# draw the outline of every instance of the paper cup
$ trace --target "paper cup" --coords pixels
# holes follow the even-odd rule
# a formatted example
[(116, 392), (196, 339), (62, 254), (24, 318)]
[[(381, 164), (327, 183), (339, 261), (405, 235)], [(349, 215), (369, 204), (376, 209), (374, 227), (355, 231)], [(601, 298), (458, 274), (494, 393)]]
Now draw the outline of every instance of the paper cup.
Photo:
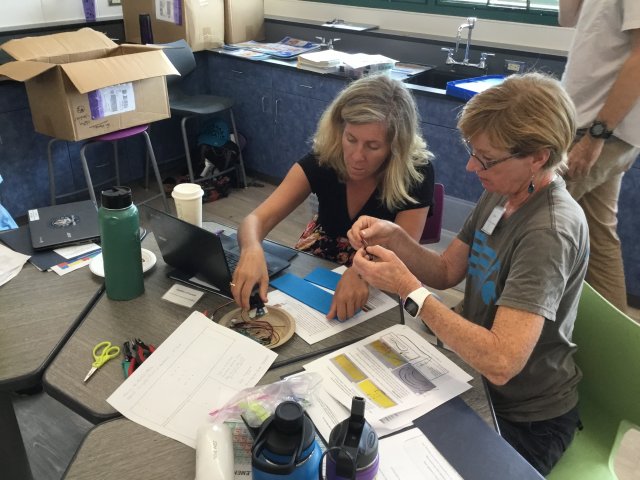
[(202, 197), (204, 193), (202, 188), (199, 184), (187, 183), (182, 183), (175, 186), (172, 192), (172, 196), (175, 202), (177, 214), (178, 218), (197, 226), (202, 227)]

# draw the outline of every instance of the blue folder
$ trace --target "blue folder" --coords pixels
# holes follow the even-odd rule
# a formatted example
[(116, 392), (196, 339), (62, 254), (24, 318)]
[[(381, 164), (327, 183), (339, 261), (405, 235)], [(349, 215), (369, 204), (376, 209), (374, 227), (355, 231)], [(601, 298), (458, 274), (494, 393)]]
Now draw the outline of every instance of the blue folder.
[(281, 291), (307, 305), (325, 314), (329, 313), (332, 301), (333, 295), (305, 280), (290, 273), (288, 273), (269, 282), (273, 287)]

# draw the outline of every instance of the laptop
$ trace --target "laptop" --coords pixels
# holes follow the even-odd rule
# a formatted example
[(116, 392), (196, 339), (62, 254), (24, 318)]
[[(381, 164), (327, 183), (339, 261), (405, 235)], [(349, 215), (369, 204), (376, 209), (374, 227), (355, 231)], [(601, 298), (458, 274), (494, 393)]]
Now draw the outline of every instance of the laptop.
[(36, 251), (56, 248), (85, 242), (99, 241), (100, 237), (97, 208), (91, 200), (87, 200), (78, 202), (49, 206), (28, 211), (28, 218), (32, 247)]
[[(175, 269), (168, 274), (171, 278), (193, 286), (224, 295), (231, 298), (230, 284), (232, 275), (240, 256), (239, 248), (235, 239), (222, 234), (218, 235), (212, 232), (179, 219), (167, 213), (145, 205), (145, 209), (149, 225), (154, 234), (164, 261)], [(290, 262), (283, 258), (265, 252), (268, 274), (272, 277), (289, 266)]]

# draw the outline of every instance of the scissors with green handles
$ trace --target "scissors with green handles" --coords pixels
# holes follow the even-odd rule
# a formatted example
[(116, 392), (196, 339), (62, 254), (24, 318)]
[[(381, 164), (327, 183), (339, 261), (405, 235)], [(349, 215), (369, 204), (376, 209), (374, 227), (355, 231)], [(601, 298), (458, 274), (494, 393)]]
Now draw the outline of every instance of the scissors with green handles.
[(117, 346), (112, 346), (111, 342), (107, 341), (103, 341), (94, 346), (93, 353), (94, 362), (92, 363), (92, 367), (84, 379), (86, 383), (92, 375), (108, 361), (118, 356), (120, 352), (120, 348)]

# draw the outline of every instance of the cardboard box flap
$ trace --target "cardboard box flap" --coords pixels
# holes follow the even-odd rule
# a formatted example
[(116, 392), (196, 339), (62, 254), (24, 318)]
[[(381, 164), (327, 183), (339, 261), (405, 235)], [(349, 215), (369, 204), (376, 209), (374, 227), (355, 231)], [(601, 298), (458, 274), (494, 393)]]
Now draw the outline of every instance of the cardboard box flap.
[(128, 55), (116, 56), (81, 62), (59, 65), (80, 93), (84, 93), (113, 85), (155, 77), (179, 73), (171, 63), (163, 52), (158, 50), (155, 50)]
[(16, 60), (23, 61), (29, 60), (46, 61), (50, 59), (80, 52), (86, 52), (98, 50), (110, 50), (118, 46), (105, 35), (90, 28), (84, 28), (74, 32), (66, 32), (38, 37), (28, 37), (11, 40), (1, 45), (1, 48)]
[(48, 63), (25, 61), (26, 62), (17, 61), (0, 65), (0, 76), (5, 76), (13, 80), (23, 82), (31, 79), (52, 68), (56, 67), (56, 65)]

